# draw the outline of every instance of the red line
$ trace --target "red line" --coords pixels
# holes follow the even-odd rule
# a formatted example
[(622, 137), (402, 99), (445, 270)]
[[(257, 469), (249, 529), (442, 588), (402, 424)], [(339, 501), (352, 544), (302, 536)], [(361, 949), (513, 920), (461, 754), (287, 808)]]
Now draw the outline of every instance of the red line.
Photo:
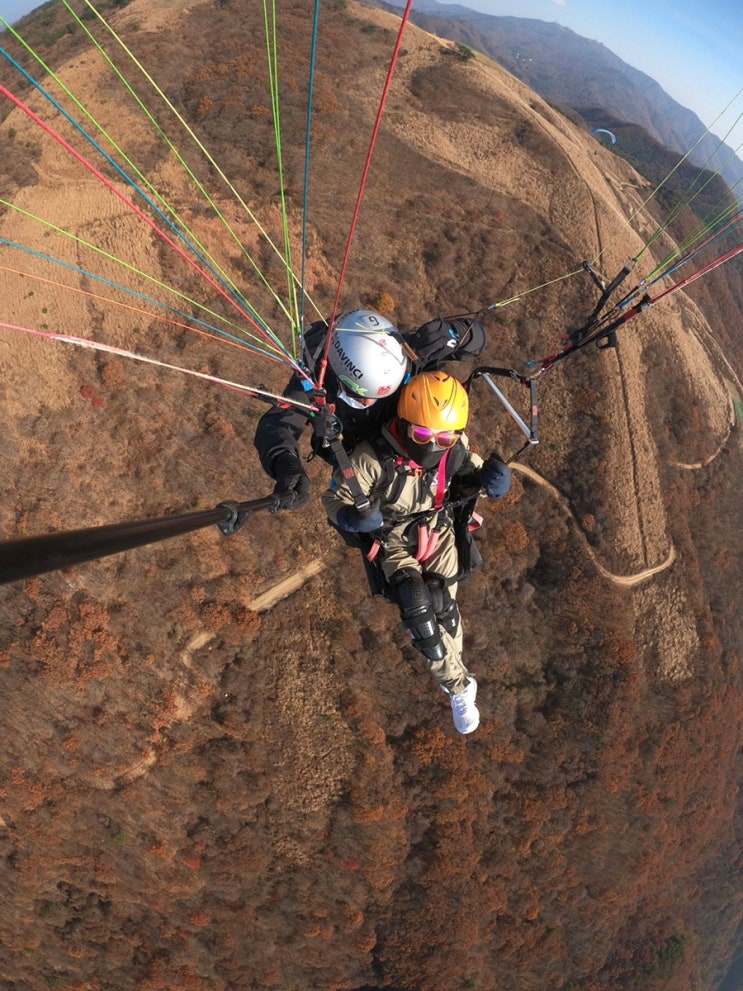
[(695, 272), (682, 281), (675, 284), (658, 295), (652, 298), (651, 302), (654, 303), (676, 290), (684, 287), (743, 251), (743, 243), (735, 248), (729, 251)]
[(359, 189), (344, 256), (335, 299), (329, 324), (327, 337), (318, 378), (318, 387), (322, 388), (325, 376), (331, 336), (338, 310), (342, 287), (350, 254), (351, 246), (359, 215), (361, 203), (371, 163), (374, 147), (379, 130), (384, 109), (398, 57), (404, 32), (412, 9), (413, 0), (407, 0), (407, 4), (402, 17), (401, 23), (386, 79), (375, 122)]
[[(98, 179), (139, 217), (159, 236), (191, 267), (197, 272), (252, 325), (267, 342), (275, 347), (276, 343), (237, 303), (209, 274), (202, 269), (162, 230), (138, 207), (122, 193), (93, 165), (89, 162), (59, 134), (5, 87), (0, 83), (0, 92), (4, 95), (55, 140), (81, 164)], [(287, 352), (287, 360), (298, 373), (309, 380), (308, 376)]]

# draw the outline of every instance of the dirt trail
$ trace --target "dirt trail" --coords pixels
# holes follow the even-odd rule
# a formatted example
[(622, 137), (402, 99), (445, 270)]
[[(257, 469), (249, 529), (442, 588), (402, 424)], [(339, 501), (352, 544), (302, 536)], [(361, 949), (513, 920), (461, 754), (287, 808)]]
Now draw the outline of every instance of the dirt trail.
[(633, 586), (671, 567), (676, 557), (675, 549), (672, 544), (664, 561), (654, 566), (649, 567), (631, 575), (618, 575), (608, 570), (598, 559), (596, 552), (590, 544), (567, 498), (561, 493), (559, 489), (534, 470), (525, 465), (517, 463), (512, 463), (511, 468), (549, 491), (565, 512), (573, 521), (582, 543), (587, 553), (598, 570), (602, 575), (616, 584), (624, 586)]

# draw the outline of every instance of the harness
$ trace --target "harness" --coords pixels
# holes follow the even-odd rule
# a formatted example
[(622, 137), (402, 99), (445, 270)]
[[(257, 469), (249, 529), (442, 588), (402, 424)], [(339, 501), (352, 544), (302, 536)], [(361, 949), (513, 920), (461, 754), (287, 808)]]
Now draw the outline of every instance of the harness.
[[(394, 514), (380, 536), (376, 537), (366, 556), (368, 561), (373, 562), (377, 557), (384, 544), (385, 532), (408, 521), (408, 528), (417, 527), (417, 548), (414, 559), (422, 563), (432, 556), (439, 540), (440, 534), (449, 521), (449, 516), (445, 509), (446, 498), (451, 478), (460, 470), (467, 458), (467, 451), (459, 444), (446, 450), (435, 470), (436, 484), (433, 508), (405, 516)], [(408, 478), (412, 476), (422, 478), (433, 473), (419, 465), (414, 460), (398, 454), (383, 437), (376, 437), (370, 441), (385, 472), (388, 486), (392, 486), (389, 496), (389, 502), (395, 502), (401, 494)], [(402, 440), (399, 435), (397, 422), (393, 421), (389, 428), (391, 435), (402, 447)]]

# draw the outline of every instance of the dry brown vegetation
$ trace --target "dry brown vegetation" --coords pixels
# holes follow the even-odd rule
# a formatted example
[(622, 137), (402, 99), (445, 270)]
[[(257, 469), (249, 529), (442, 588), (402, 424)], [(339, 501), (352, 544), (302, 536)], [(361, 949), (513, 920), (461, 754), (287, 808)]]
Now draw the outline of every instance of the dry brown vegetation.
[[(482, 725), (472, 738), (457, 738), (446, 705), (397, 627), (394, 609), (367, 596), (358, 559), (330, 536), (317, 500), (327, 472), (310, 462), (315, 498), (304, 513), (257, 517), (230, 540), (211, 530), (0, 589), (0, 681), (3, 691), (0, 820), (3, 989), (90, 991), (396, 989), (400, 991), (702, 991), (716, 989), (733, 955), (741, 906), (739, 771), (741, 694), (740, 436), (730, 425), (743, 327), (721, 275), (714, 300), (678, 294), (628, 325), (618, 352), (584, 352), (543, 379), (541, 443), (527, 461), (562, 497), (518, 474), (504, 503), (484, 506), (483, 567), (461, 591), (468, 662), (480, 681)], [(642, 179), (498, 67), (480, 58), (463, 62), (447, 43), (410, 27), (386, 111), (345, 284), (344, 303), (373, 302), (408, 327), (436, 314), (470, 311), (559, 278), (602, 252), (600, 267), (611, 276), (655, 228), (650, 217), (624, 223), (641, 203)], [(270, 491), (251, 448), (259, 407), (237, 394), (153, 367), (0, 332), (4, 537), (213, 506)], [(259, 11), (229, 3), (136, 0), (110, 18), (274, 236), (281, 236)], [(317, 77), (307, 285), (322, 310), (331, 306), (364, 157), (398, 22), (385, 12), (341, 2), (323, 18)], [(2, 120), (3, 197), (217, 308), (225, 305), (91, 176), (14, 109)], [(35, 275), (75, 284), (76, 277), (2, 248), (0, 277), (4, 322), (100, 338), (231, 379), (281, 387), (286, 371), (99, 300), (40, 282)], [(67, 13), (52, 3), (34, 42), (276, 325), (281, 316), (211, 211), (78, 33), (63, 30)], [(593, 306), (593, 287), (575, 275), (492, 312), (487, 362), (517, 365), (552, 352)], [(283, 119), (291, 231), (298, 251), (309, 4), (281, 4)], [(0, 235), (120, 280), (121, 267), (5, 208)], [(281, 271), (231, 194), (180, 135), (179, 146), (263, 268), (280, 283)], [(521, 441), (496, 399), (478, 384), (471, 435), (479, 449), (512, 452)], [(326, 570), (265, 613), (248, 608), (260, 595), (317, 558)], [(635, 586), (621, 586), (602, 573), (631, 575), (665, 562), (673, 547), (674, 565)]]

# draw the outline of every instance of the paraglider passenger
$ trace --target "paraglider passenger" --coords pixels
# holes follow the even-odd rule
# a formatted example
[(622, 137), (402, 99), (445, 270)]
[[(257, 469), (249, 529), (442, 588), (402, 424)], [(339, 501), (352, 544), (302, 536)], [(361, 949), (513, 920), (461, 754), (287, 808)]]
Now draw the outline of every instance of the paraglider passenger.
[[(486, 344), (486, 329), (474, 319), (435, 319), (408, 333), (401, 333), (382, 315), (371, 310), (357, 309), (342, 314), (335, 322), (329, 349), (327, 377), (324, 384), (328, 403), (334, 404), (344, 448), (349, 452), (362, 440), (378, 434), (383, 424), (394, 415), (399, 391), (404, 382), (419, 371), (440, 368), (445, 362), (479, 356)], [(260, 417), (254, 440), (263, 469), (275, 482), (274, 494), (278, 499), (278, 508), (296, 510), (306, 505), (309, 499), (310, 484), (299, 454), (299, 440), (308, 422), (307, 414), (289, 404), (275, 407)], [(317, 378), (327, 337), (328, 323), (319, 321), (310, 326), (304, 336), (305, 349), (311, 369)], [(306, 381), (294, 374), (284, 391), (285, 397), (307, 404)], [(312, 446), (314, 453), (334, 465), (333, 451), (313, 432)], [(411, 351), (417, 357), (415, 361), (408, 356)]]
[(370, 501), (368, 507), (359, 511), (344, 471), (337, 469), (322, 500), (330, 522), (342, 532), (366, 538), (369, 554), (381, 570), (388, 598), (398, 605), (403, 623), (434, 678), (450, 698), (455, 728), (464, 735), (473, 732), (479, 724), (479, 712), (475, 703), (478, 686), (462, 660), (462, 626), (456, 597), (460, 566), (452, 509), (455, 493), (484, 491), (489, 498), (500, 499), (510, 490), (510, 470), (495, 452), (485, 461), (469, 450), (465, 430), (470, 409), (467, 392), (459, 381), (441, 370), (418, 374), (401, 389), (394, 418), (382, 428), (380, 439), (360, 443), (349, 456), (357, 480)]

